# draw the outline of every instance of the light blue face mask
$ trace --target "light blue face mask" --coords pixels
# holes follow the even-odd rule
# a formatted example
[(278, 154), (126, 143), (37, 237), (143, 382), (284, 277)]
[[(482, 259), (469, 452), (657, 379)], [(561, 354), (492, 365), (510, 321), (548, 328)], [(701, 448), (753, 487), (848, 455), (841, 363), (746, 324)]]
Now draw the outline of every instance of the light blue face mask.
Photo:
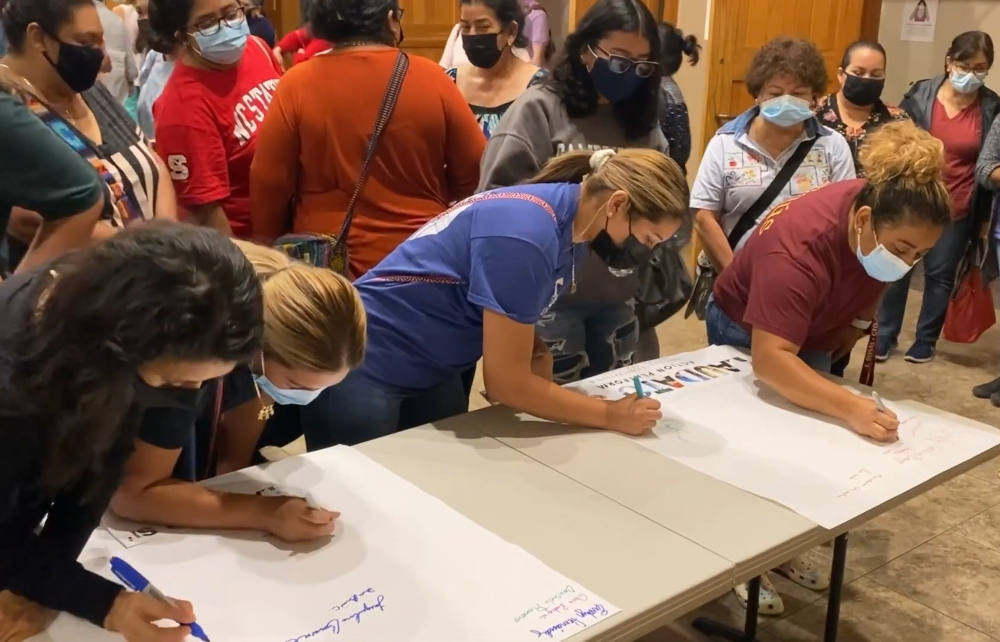
[(240, 61), (246, 46), (250, 34), (247, 22), (244, 18), (234, 25), (222, 22), (217, 32), (210, 36), (206, 36), (198, 32), (191, 34), (197, 45), (201, 57), (210, 62), (221, 65), (233, 65)]
[(760, 105), (760, 114), (766, 120), (778, 126), (789, 127), (799, 124), (813, 117), (814, 114), (807, 101), (788, 94), (783, 95), (764, 101)]
[(869, 276), (881, 282), (890, 283), (900, 280), (914, 267), (891, 252), (878, 241), (873, 229), (876, 245), (872, 252), (866, 255), (862, 254), (861, 247), (861, 231), (857, 231), (857, 245), (856, 254), (863, 267)]
[(952, 71), (950, 75), (950, 81), (957, 92), (968, 94), (976, 92), (983, 86), (987, 73), (966, 72)]
[(254, 375), (254, 379), (259, 389), (265, 393), (276, 403), (280, 405), (308, 405), (318, 397), (323, 391), (323, 389), (314, 390), (302, 389), (283, 389), (278, 387), (274, 384), (264, 375)]

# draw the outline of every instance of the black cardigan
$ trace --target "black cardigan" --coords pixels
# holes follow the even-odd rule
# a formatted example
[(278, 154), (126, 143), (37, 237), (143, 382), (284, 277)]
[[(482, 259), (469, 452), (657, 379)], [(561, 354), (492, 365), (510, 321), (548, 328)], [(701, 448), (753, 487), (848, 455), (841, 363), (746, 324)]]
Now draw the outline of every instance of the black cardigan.
[[(45, 433), (35, 418), (0, 409), (0, 587), (47, 607), (77, 615), (101, 627), (121, 586), (83, 568), (76, 560), (104, 513), (116, 483), (100, 484), (105, 490), (96, 494), (88, 493), (91, 479), (84, 478), (57, 493), (46, 492), (40, 482), (46, 449)], [(13, 275), (0, 285), (0, 317), (4, 320), (0, 330), (0, 408), (16, 407), (18, 401), (12, 398), (11, 374), (13, 342), (17, 329), (29, 322), (36, 298), (34, 283), (39, 272)], [(120, 442), (107, 457), (102, 477), (119, 479), (131, 448), (132, 436), (123, 431)], [(44, 527), (38, 528), (44, 517)]]
[[(948, 79), (944, 74), (918, 81), (911, 86), (899, 106), (907, 112), (916, 125), (928, 131), (930, 130), (934, 102), (941, 86)], [(981, 225), (990, 219), (994, 192), (985, 188), (977, 181), (970, 208), (969, 214), (974, 223), (970, 232), (973, 238), (978, 236)], [(979, 89), (979, 102), (982, 118), (980, 149), (982, 147), (1000, 107), (1000, 95), (984, 86)]]

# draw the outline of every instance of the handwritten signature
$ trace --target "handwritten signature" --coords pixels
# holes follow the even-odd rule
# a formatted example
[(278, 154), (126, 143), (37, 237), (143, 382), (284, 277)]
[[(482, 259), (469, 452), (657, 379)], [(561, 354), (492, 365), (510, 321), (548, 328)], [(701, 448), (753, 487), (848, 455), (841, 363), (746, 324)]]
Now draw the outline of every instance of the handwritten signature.
[(587, 609), (576, 609), (573, 616), (567, 618), (544, 629), (531, 629), (531, 633), (535, 634), (537, 638), (543, 638), (552, 639), (565, 630), (571, 628), (586, 628), (590, 624), (585, 621), (589, 618), (594, 621), (596, 621), (608, 615), (607, 609), (600, 603), (595, 603)]
[[(289, 639), (284, 642), (303, 642), (326, 635), (330, 637), (340, 635), (342, 623), (348, 623), (361, 624), (362, 618), (365, 614), (376, 611), (385, 612), (384, 596), (380, 594), (373, 588), (369, 587), (330, 607), (332, 611), (339, 612), (343, 611), (347, 615), (341, 614), (329, 620), (322, 626), (312, 631)], [(348, 609), (344, 608), (351, 604), (355, 605)]]

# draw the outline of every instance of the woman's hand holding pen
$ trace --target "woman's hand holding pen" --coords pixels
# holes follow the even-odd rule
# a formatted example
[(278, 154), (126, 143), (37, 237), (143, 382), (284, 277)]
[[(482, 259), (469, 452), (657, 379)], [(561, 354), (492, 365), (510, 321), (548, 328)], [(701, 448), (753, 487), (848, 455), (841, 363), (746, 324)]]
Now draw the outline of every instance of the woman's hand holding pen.
[(191, 630), (189, 626), (161, 627), (153, 623), (162, 620), (171, 620), (177, 622), (194, 622), (196, 618), (191, 603), (180, 600), (174, 600), (172, 605), (143, 593), (122, 590), (116, 598), (104, 622), (104, 628), (119, 633), (129, 642), (185, 642)]

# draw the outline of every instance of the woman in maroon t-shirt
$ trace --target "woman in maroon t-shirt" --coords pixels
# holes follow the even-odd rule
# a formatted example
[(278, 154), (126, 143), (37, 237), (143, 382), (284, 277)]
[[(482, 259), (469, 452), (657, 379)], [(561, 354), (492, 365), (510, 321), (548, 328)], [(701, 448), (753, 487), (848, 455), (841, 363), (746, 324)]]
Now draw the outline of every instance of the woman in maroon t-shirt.
[(707, 319), (710, 343), (750, 347), (756, 375), (796, 405), (839, 419), (857, 433), (882, 441), (895, 440), (896, 416), (879, 410), (870, 398), (857, 396), (812, 370), (828, 371), (832, 361), (846, 353), (868, 330), (886, 283), (899, 280), (934, 246), (950, 216), (950, 199), (942, 177), (941, 143), (908, 121), (884, 125), (861, 150), (860, 160), (869, 178), (831, 184), (774, 208), (716, 283)]
[[(1000, 106), (1000, 97), (982, 84), (994, 61), (994, 46), (989, 35), (981, 31), (970, 31), (960, 35), (953, 40), (944, 60), (947, 74), (916, 82), (907, 93), (900, 105), (917, 125), (942, 141), (944, 148), (944, 180), (951, 197), (951, 219), (937, 243), (924, 262), (924, 289), (914, 342), (905, 353), (905, 360), (915, 363), (931, 361), (942, 329), (959, 262), (972, 238), (979, 234), (985, 235), (993, 198), (989, 190), (977, 184), (975, 169), (980, 150)], [(878, 315), (880, 333), (876, 353), (877, 361), (886, 361), (896, 344), (904, 316), (910, 280), (906, 277), (888, 288)]]
[[(858, 156), (868, 178), (833, 183), (778, 205), (768, 214), (716, 282), (705, 314), (710, 343), (750, 348), (755, 375), (792, 403), (840, 421), (859, 434), (883, 442), (895, 441), (899, 421), (893, 412), (881, 409), (868, 396), (858, 396), (813, 370), (829, 373), (833, 363), (849, 352), (860, 337), (868, 333), (885, 284), (903, 278), (920, 258), (933, 247), (950, 215), (949, 195), (942, 179), (942, 144), (907, 121), (888, 124), (872, 134)], [(829, 583), (817, 570), (797, 559), (775, 569), (805, 586), (819, 590)], [(765, 575), (760, 590), (761, 612), (778, 614), (784, 609), (782, 601)], [(748, 590), (744, 584), (733, 589), (745, 604)]]

